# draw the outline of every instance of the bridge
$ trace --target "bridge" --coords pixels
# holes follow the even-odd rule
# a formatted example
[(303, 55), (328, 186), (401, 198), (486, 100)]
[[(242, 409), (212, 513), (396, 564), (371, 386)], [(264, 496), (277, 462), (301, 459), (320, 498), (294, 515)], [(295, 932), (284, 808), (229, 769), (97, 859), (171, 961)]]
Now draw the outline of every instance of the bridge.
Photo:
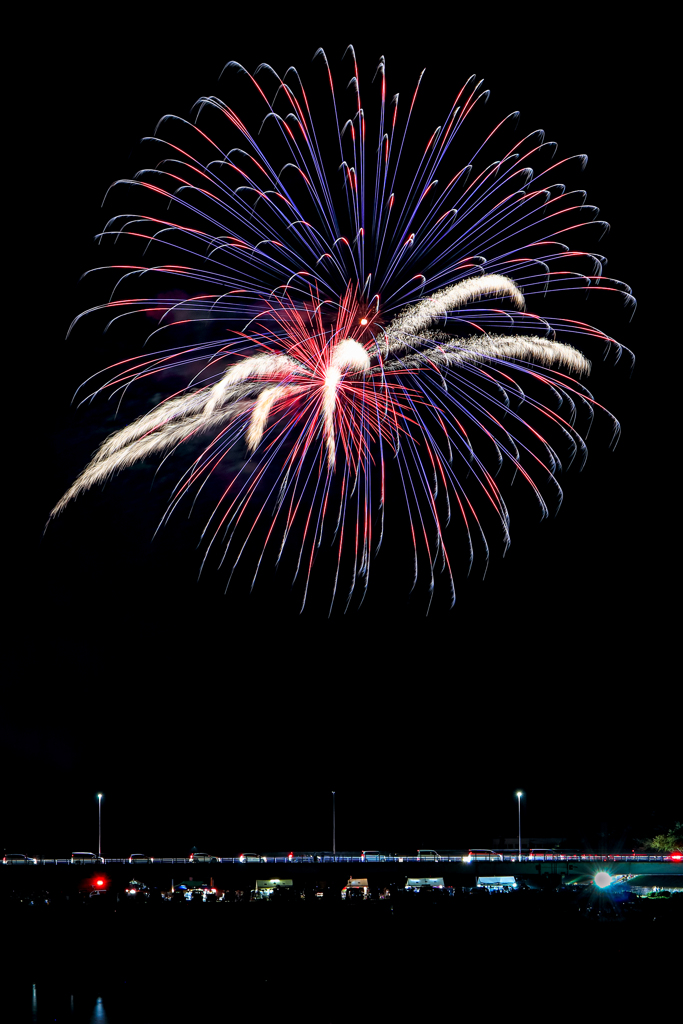
[(442, 877), (446, 885), (471, 886), (477, 877), (510, 876), (528, 882), (552, 875), (558, 883), (591, 882), (598, 872), (656, 884), (683, 885), (683, 859), (680, 854), (656, 855), (630, 854), (543, 854), (477, 853), (421, 851), (419, 855), (340, 853), (244, 854), (237, 857), (222, 857), (205, 854), (181, 857), (112, 858), (83, 855), (66, 858), (39, 858), (7, 862), (0, 871), (0, 886), (43, 889), (81, 887), (84, 881), (100, 873), (113, 885), (128, 883), (133, 877), (149, 886), (169, 888), (191, 878), (212, 880), (215, 887), (223, 889), (253, 889), (257, 879), (286, 878), (301, 886), (327, 885), (341, 888), (351, 876), (367, 878), (370, 885), (396, 883), (404, 886), (407, 877)]

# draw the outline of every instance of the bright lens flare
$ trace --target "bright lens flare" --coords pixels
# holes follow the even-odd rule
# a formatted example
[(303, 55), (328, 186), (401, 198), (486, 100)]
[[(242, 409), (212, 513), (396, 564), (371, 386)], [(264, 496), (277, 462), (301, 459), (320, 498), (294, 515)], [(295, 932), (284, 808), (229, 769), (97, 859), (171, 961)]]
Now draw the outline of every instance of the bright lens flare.
[(142, 381), (162, 400), (106, 439), (50, 515), (57, 516), (73, 499), (147, 457), (195, 450), (172, 494), (162, 524), (182, 505), (203, 514), (204, 565), (210, 556), (231, 575), (245, 563), (252, 588), (268, 556), (272, 570), (287, 558), (304, 607), (315, 562), (326, 564), (331, 604), (362, 602), (385, 531), (385, 511), (392, 516), (391, 542), (404, 557), (406, 594), (421, 580), (430, 603), (439, 572), (454, 603), (454, 570), (447, 546), (458, 523), (464, 575), (479, 552), (485, 572), (489, 554), (488, 529), (497, 532), (504, 551), (511, 540), (504, 489), (517, 480), (532, 493), (542, 519), (560, 507), (560, 472), (586, 458), (585, 437), (596, 412), (609, 420), (616, 441), (618, 424), (583, 384), (594, 359), (627, 351), (605, 333), (569, 314), (558, 318), (554, 295), (612, 293), (633, 307), (629, 286), (601, 274), (606, 260), (595, 252), (594, 235), (607, 227), (582, 191), (568, 191), (557, 177), (559, 167), (584, 156), (555, 159), (556, 146), (540, 130), (520, 137), (514, 113), (483, 133), (471, 150), (459, 133), (464, 121), (489, 98), (474, 75), (449, 99), (438, 128), (418, 124), (420, 78), (411, 95), (387, 93), (385, 59), (366, 77), (375, 100), (361, 104), (362, 73), (349, 46), (353, 90), (338, 90), (324, 51), (315, 54), (323, 79), (309, 94), (294, 67), (282, 76), (264, 63), (251, 74), (233, 61), (224, 70), (236, 73), (234, 87), (253, 89), (254, 113), (242, 117), (217, 96), (204, 96), (189, 119), (163, 117), (147, 145), (150, 167), (110, 187), (107, 200), (121, 203), (98, 238), (102, 250), (112, 249), (97, 272), (119, 276), (109, 300), (86, 315), (106, 314), (107, 327), (140, 324), (148, 333), (143, 355), (118, 362), (83, 401), (105, 393), (114, 406)]
[(598, 872), (594, 878), (594, 884), (598, 886), (600, 889), (604, 889), (611, 885), (613, 880), (611, 875), (606, 872)]

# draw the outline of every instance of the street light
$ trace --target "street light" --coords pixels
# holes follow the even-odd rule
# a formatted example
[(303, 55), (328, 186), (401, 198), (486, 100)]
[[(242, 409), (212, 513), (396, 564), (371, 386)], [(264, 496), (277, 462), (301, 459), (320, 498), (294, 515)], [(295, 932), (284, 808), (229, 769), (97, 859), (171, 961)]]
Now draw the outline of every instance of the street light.
[(516, 795), (518, 802), (518, 861), (521, 862), (521, 802), (522, 792), (517, 790)]
[(336, 791), (332, 791), (332, 848), (333, 856), (336, 856), (336, 826), (335, 803), (335, 795)]
[(97, 793), (98, 803), (98, 826), (99, 824), (98, 833), (98, 857), (101, 857), (101, 803), (103, 795), (102, 793)]

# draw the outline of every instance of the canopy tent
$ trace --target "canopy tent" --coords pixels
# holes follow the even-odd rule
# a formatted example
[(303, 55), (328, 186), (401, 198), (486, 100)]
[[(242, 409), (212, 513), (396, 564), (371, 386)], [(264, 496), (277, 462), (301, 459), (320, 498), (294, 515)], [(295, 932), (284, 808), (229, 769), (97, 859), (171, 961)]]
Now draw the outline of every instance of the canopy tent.
[(477, 878), (477, 886), (484, 887), (489, 889), (496, 888), (511, 887), (516, 887), (516, 880), (514, 876), (482, 876)]

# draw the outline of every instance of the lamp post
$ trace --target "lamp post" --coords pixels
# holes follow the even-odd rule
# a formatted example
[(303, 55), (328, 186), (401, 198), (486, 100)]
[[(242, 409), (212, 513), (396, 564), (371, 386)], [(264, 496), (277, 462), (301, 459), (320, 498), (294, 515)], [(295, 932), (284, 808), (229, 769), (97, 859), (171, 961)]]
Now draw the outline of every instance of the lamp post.
[(102, 793), (97, 793), (98, 803), (98, 857), (101, 857), (101, 803), (103, 795)]
[(335, 802), (335, 795), (336, 791), (332, 791), (332, 848), (333, 856), (337, 857), (336, 856), (336, 825)]
[(518, 802), (518, 861), (521, 862), (521, 800), (522, 792), (517, 790), (516, 795)]

